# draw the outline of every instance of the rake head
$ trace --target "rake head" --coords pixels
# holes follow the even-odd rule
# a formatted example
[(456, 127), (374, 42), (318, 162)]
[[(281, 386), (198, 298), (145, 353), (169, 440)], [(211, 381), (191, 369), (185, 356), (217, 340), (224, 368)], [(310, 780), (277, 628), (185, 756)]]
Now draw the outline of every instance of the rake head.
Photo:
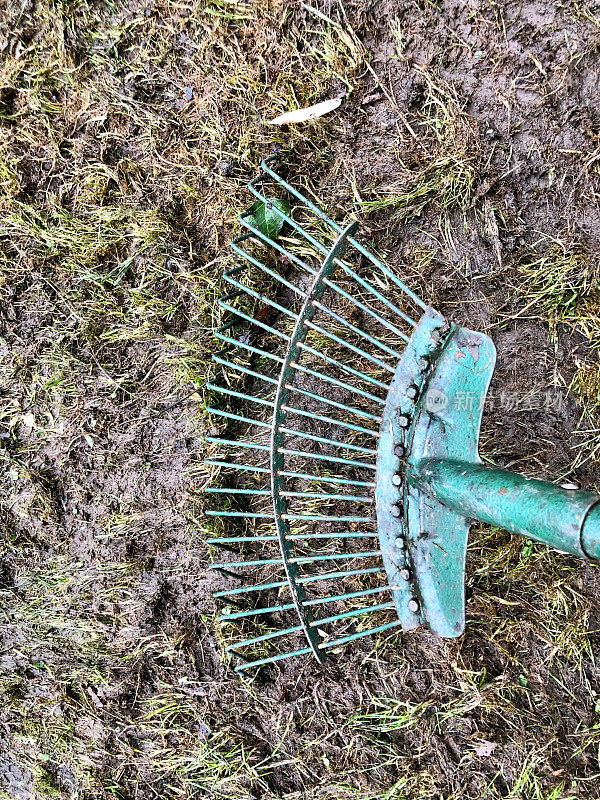
[[(571, 516), (551, 541), (542, 521), (516, 519), (516, 505), (540, 483), (545, 502), (548, 484), (523, 478), (483, 467), (476, 453), (483, 402), (494, 367), (495, 348), (487, 336), (452, 325), (417, 297), (390, 268), (355, 240), (356, 221), (343, 228), (272, 169), (273, 156), (262, 164), (263, 174), (248, 185), (257, 202), (239, 218), (245, 232), (231, 243), (236, 259), (224, 277), (231, 291), (219, 300), (225, 322), (216, 333), (222, 349), (214, 356), (221, 378), (208, 384), (215, 423), (222, 431), (208, 438), (214, 485), (207, 490), (218, 503), (206, 512), (212, 522), (209, 544), (221, 553), (211, 566), (232, 580), (229, 586), (213, 595), (225, 605), (220, 620), (241, 672), (293, 656), (311, 653), (322, 663), (329, 653), (360, 637), (424, 625), (440, 636), (457, 636), (464, 630), (464, 568), (468, 529), (475, 516), (579, 554), (595, 556), (596, 530), (583, 537), (583, 524), (599, 498), (571, 491)], [(540, 497), (531, 498), (531, 513), (539, 515)], [(231, 641), (232, 622), (242, 635)]]

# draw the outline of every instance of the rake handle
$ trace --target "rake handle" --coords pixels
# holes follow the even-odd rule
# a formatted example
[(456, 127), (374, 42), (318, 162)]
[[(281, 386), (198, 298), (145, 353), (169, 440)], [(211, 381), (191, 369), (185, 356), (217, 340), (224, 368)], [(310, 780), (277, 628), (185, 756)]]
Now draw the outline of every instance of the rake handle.
[(476, 463), (447, 459), (424, 459), (412, 467), (409, 477), (410, 483), (449, 508), (463, 515), (522, 535), (548, 545), (561, 551), (592, 559), (600, 559), (600, 496), (584, 491), (564, 489), (550, 482), (527, 478), (517, 473)]

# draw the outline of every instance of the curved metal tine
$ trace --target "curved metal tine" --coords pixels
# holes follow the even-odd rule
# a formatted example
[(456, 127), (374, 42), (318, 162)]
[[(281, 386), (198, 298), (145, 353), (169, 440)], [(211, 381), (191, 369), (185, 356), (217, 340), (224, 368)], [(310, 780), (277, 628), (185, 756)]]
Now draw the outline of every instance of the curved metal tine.
[(368, 435), (376, 439), (380, 437), (379, 431), (375, 430), (359, 425), (325, 415), (318, 414), (311, 410), (299, 409), (286, 404), (282, 408), (287, 412), (296, 414), (331, 425), (335, 427), (341, 427)]
[(381, 368), (395, 375), (395, 368), (390, 366), (388, 363), (366, 352), (366, 351), (328, 331), (321, 326), (312, 322), (306, 322), (306, 326), (335, 342), (343, 346)]
[[(336, 257), (335, 264), (340, 266), (378, 299), (382, 301), (402, 319), (413, 327), (417, 324), (412, 318), (385, 298), (368, 282)], [(304, 262), (289, 251), (283, 248), (245, 220), (243, 214), (238, 217), (240, 223), (257, 235), (262, 241), (271, 246), (314, 275), (315, 271)], [(272, 207), (275, 213), (291, 226), (325, 256), (330, 249), (324, 245), (308, 233), (305, 228), (288, 215), (275, 206)], [(337, 283), (329, 280), (327, 285), (335, 291), (339, 293), (387, 326), (391, 325), (376, 313), (377, 312), (346, 293)], [(260, 179), (255, 179), (249, 183), (249, 190), (262, 202), (266, 204), (269, 200), (254, 188), (254, 183)], [(334, 230), (337, 235), (344, 230), (327, 218), (320, 217), (330, 224), (335, 225)], [(408, 337), (396, 329), (397, 333), (408, 341)], [(355, 240), (349, 236), (348, 241), (355, 246)], [(408, 288), (407, 293), (412, 294)], [(306, 202), (304, 197), (302, 202)], [(405, 285), (400, 282), (402, 287)]]
[(341, 560), (348, 559), (371, 558), (377, 557), (381, 555), (381, 550), (366, 552), (331, 553), (323, 554), (317, 554), (293, 557), (288, 560), (292, 563), (307, 564), (317, 562)]
[[(254, 519), (274, 519), (274, 512), (250, 512), (242, 511), (216, 510), (210, 509), (204, 511), (205, 514), (210, 516), (231, 518)], [(265, 562), (269, 564), (273, 562)], [(254, 563), (252, 562), (244, 562), (247, 563)], [(240, 566), (237, 563), (236, 566)]]
[(332, 579), (343, 578), (361, 575), (370, 574), (383, 573), (385, 570), (383, 563), (380, 566), (353, 570), (343, 570), (315, 575), (301, 576), (297, 578), (297, 582), (303, 584)]
[(299, 347), (303, 350), (320, 359), (325, 361), (356, 377), (363, 381), (376, 386), (387, 392), (389, 389), (389, 385), (359, 370), (355, 369), (320, 351), (304, 343), (299, 343)]
[(302, 631), (302, 626), (299, 625), (275, 631), (228, 645), (226, 648), (226, 652), (231, 652), (243, 647), (252, 645), (297, 632)]
[[(355, 304), (356, 306), (369, 315), (393, 333), (408, 342), (410, 337), (390, 322), (380, 315), (369, 306), (363, 303), (337, 285), (330, 281), (326, 281), (327, 285), (334, 289), (338, 293)], [(411, 318), (404, 315), (406, 321), (414, 327), (416, 327), (416, 323)], [(351, 270), (347, 270), (350, 274), (354, 275), (358, 278), (359, 276)], [(361, 278), (360, 283), (364, 283)]]
[(340, 485), (355, 486), (367, 488), (375, 488), (375, 482), (369, 481), (357, 480), (335, 476), (320, 475), (282, 470), (279, 475), (287, 477), (295, 478), (312, 482), (326, 483)]
[(242, 319), (252, 324), (262, 328), (268, 332), (286, 341), (289, 341), (289, 336), (261, 322), (230, 305), (226, 303), (221, 299), (217, 301), (219, 306)]
[(308, 451), (279, 447), (278, 452), (287, 455), (297, 456), (306, 459), (322, 460), (328, 462), (367, 469), (375, 471), (377, 466), (369, 463), (346, 458), (335, 457), (328, 454), (316, 453)]
[(332, 384), (337, 387), (365, 398), (381, 406), (385, 406), (385, 400), (350, 384), (339, 380), (325, 373), (320, 373), (310, 368), (292, 361), (291, 366), (294, 370), (302, 372), (318, 379)]
[(293, 603), (288, 603), (277, 606), (267, 606), (250, 610), (231, 613), (220, 615), (219, 619), (222, 621), (227, 621), (261, 615), (290, 610), (295, 607)]
[(264, 234), (257, 228), (248, 223), (243, 213), (238, 218), (240, 224), (250, 230), (254, 236), (267, 245), (286, 257), (297, 266), (303, 269), (309, 274), (315, 276), (318, 270), (312, 267), (289, 250), (285, 248), (276, 241), (270, 238)]
[(213, 354), (212, 360), (234, 371), (240, 372), (264, 381), (273, 385), (277, 385), (278, 381), (275, 379), (253, 370), (251, 370), (243, 366), (219, 357)]
[(249, 402), (255, 403), (273, 408), (274, 406), (274, 402), (255, 396), (242, 393), (211, 383), (207, 383), (206, 387), (208, 390), (245, 400)]
[(234, 462), (222, 461), (216, 459), (208, 458), (203, 461), (205, 465), (227, 468), (231, 468), (236, 470), (260, 473), (265, 474), (270, 473), (270, 469), (267, 467), (254, 465), (242, 464)]
[(388, 591), (390, 591), (390, 587), (387, 585), (382, 585), (382, 586), (335, 595), (327, 595), (323, 597), (314, 598), (304, 601), (304, 604), (308, 606), (321, 605), (351, 599), (358, 598)]
[(304, 292), (297, 286), (286, 279), (274, 270), (269, 268), (261, 262), (256, 259), (242, 248), (238, 246), (237, 242), (241, 239), (246, 239), (247, 235), (233, 240), (231, 244), (232, 249), (259, 269), (295, 293), (302, 297), (306, 297), (306, 293)]
[(395, 603), (392, 601), (350, 610), (326, 617), (313, 620), (308, 624), (315, 626), (322, 624), (326, 624), (347, 619), (354, 617), (381, 610), (386, 610), (395, 608)]
[[(286, 579), (283, 581), (278, 581), (262, 584), (246, 585), (213, 593), (213, 597), (217, 599), (226, 598), (235, 595), (241, 595), (249, 593), (263, 591), (275, 588), (279, 589), (288, 587), (288, 583)], [(242, 578), (239, 575), (235, 577)]]
[[(213, 537), (206, 539), (207, 544), (216, 546), (254, 542), (263, 543), (273, 541), (277, 541), (277, 537), (274, 535), (255, 535), (251, 536), (223, 537)], [(227, 547), (222, 549), (228, 549)]]
[[(372, 336), (365, 331), (346, 320), (343, 316), (332, 310), (318, 301), (313, 301), (313, 305), (320, 310), (335, 320), (339, 323), (367, 341), (374, 346), (390, 355), (397, 360), (401, 360), (402, 354), (387, 345), (376, 337)], [(405, 337), (407, 342), (409, 337)]]
[(295, 321), (297, 320), (297, 315), (288, 309), (276, 302), (272, 300), (267, 296), (256, 291), (225, 274), (223, 279), (225, 280), (239, 289), (244, 293), (275, 309), (276, 310)]
[(253, 346), (234, 338), (226, 336), (219, 330), (215, 331), (215, 336), (221, 340), (239, 347), (257, 355), (262, 356), (279, 363), (283, 363), (283, 358)]
[(382, 420), (378, 415), (375, 415), (353, 406), (349, 406), (331, 399), (319, 394), (313, 393), (290, 384), (285, 384), (289, 391), (308, 397), (312, 399), (355, 415), (362, 418), (368, 419), (380, 424)]
[(244, 663), (235, 667), (235, 671), (239, 673), (244, 673), (249, 669), (269, 664), (274, 663), (280, 660), (289, 658), (300, 655), (304, 655), (312, 652), (312, 648), (308, 647), (304, 647), (297, 650), (290, 651), (259, 660)]
[(271, 429), (272, 425), (271, 422), (266, 422), (250, 418), (242, 415), (238, 415), (231, 412), (215, 408), (211, 406), (207, 406), (207, 411), (212, 414), (226, 418), (235, 421), (242, 422), (248, 425), (255, 425), (262, 428)]
[(279, 558), (265, 559), (247, 560), (235, 562), (226, 562), (218, 563), (214, 562), (209, 565), (210, 569), (222, 569), (240, 568), (254, 566), (258, 566), (283, 565), (283, 560), (280, 556)]
[(320, 643), (319, 647), (323, 649), (328, 649), (339, 646), (359, 638), (371, 635), (388, 630), (401, 625), (401, 621), (398, 619), (391, 622), (376, 627), (361, 631), (336, 639)]
[(292, 436), (296, 436), (318, 442), (330, 445), (344, 449), (362, 453), (368, 455), (376, 455), (378, 451), (371, 448), (367, 448), (357, 445), (330, 438), (318, 436), (309, 432), (296, 430), (285, 426), (279, 426), (279, 430)]
[(244, 440), (231, 440), (220, 437), (205, 436), (205, 442), (214, 443), (237, 447), (267, 451), (271, 450), (269, 445), (261, 444), (254, 442), (248, 442)]
[[(343, 229), (323, 211), (287, 182), (267, 165), (273, 161), (278, 159), (278, 154), (274, 154), (261, 161), (261, 169), (267, 174), (310, 209), (318, 217), (325, 222), (339, 234)], [(349, 243), (360, 253), (369, 260), (376, 266), (406, 294), (418, 306), (423, 310), (427, 310), (427, 305), (398, 278), (387, 268), (385, 264), (368, 251), (357, 241), (353, 237), (349, 237)]]
[(377, 532), (355, 531), (344, 531), (346, 532), (341, 532), (306, 534), (289, 534), (286, 538), (290, 540), (296, 540), (300, 541), (307, 540), (311, 541), (314, 540), (323, 543), (324, 540), (331, 539), (373, 538), (378, 538)]
[(342, 268), (346, 273), (374, 295), (377, 299), (404, 321), (413, 327), (416, 327), (417, 323), (413, 318), (389, 300), (386, 296), (381, 293), (366, 280), (359, 275), (350, 267), (345, 262), (341, 261), (335, 263)]
[[(349, 494), (329, 493), (298, 491), (280, 491), (279, 494), (284, 497), (291, 498), (329, 500), (338, 500), (344, 502), (354, 501), (368, 504), (372, 504), (375, 499), (371, 496), (362, 496)], [(254, 490), (258, 493), (265, 496), (269, 493), (265, 491)], [(245, 490), (236, 490), (241, 493)], [(285, 538), (291, 538), (289, 536)]]

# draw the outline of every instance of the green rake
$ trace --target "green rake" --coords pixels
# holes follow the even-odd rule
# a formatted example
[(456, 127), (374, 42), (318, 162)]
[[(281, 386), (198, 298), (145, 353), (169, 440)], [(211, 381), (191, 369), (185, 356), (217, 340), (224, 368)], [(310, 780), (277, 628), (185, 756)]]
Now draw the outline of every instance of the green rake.
[[(207, 459), (216, 479), (207, 491), (220, 500), (220, 507), (206, 512), (212, 520), (208, 544), (224, 552), (211, 566), (233, 582), (213, 595), (226, 605), (220, 618), (228, 649), (240, 658), (236, 670), (243, 672), (290, 657), (311, 653), (320, 661), (349, 641), (398, 628), (407, 631), (423, 625), (439, 637), (459, 637), (465, 626), (464, 574), (468, 532), (474, 520), (486, 522), (582, 557), (600, 558), (600, 497), (484, 465), (477, 454), (483, 405), (495, 364), (495, 346), (487, 336), (450, 323), (413, 293), (387, 266), (355, 240), (356, 221), (343, 228), (272, 169), (273, 155), (262, 163), (263, 174), (248, 185), (257, 202), (238, 219), (245, 230), (231, 245), (238, 258), (224, 277), (232, 291), (219, 300), (225, 323), (215, 334), (224, 347), (213, 358), (222, 369), (222, 382), (208, 384), (215, 424), (224, 426), (219, 435), (206, 437), (216, 454)], [(243, 638), (232, 642), (232, 622)]]

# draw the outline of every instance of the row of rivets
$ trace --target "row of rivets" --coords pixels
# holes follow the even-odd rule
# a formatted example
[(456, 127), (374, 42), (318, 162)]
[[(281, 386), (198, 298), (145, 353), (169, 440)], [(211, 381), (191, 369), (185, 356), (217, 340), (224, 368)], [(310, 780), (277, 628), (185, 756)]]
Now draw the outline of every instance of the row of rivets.
[[(404, 507), (402, 501), (398, 500), (391, 508), (391, 513), (393, 517), (398, 518), (402, 517), (404, 512)], [(398, 574), (401, 580), (408, 582), (411, 580), (411, 570), (405, 565), (399, 570)], [(399, 443), (394, 446), (394, 454), (399, 458), (403, 458), (406, 453), (406, 447)], [(395, 539), (395, 546), (398, 551), (403, 552), (407, 546), (405, 540), (401, 535)], [(411, 598), (408, 603), (408, 608), (412, 613), (416, 613), (419, 608), (418, 602), (415, 598)], [(399, 487), (402, 485), (402, 475), (396, 472), (392, 477), (392, 482), (394, 486)], [(399, 424), (403, 427), (407, 427), (410, 422), (410, 417), (403, 415), (398, 418)], [(412, 394), (411, 399), (416, 398), (417, 391), (416, 387), (409, 387), (409, 389), (415, 388), (414, 394)], [(406, 553), (404, 552), (403, 556), (406, 560)]]
[[(418, 361), (418, 368), (424, 374), (430, 367), (430, 358), (426, 356), (422, 356)], [(412, 384), (406, 390), (406, 396), (411, 400), (415, 400), (419, 393), (419, 388), (416, 384)], [(408, 610), (416, 614), (420, 608), (418, 600), (413, 597), (408, 601)], [(394, 454), (400, 458), (404, 457), (407, 448), (402, 444), (396, 444), (394, 448)], [(399, 575), (402, 580), (407, 581), (411, 580), (411, 570), (405, 567), (399, 571)], [(398, 419), (399, 425), (404, 428), (408, 427), (411, 421), (409, 415), (401, 415)], [(399, 551), (403, 551), (407, 545), (403, 537), (398, 537), (395, 541), (395, 546)], [(401, 515), (403, 511), (403, 506), (397, 502), (392, 508), (392, 513), (395, 517)], [(432, 333), (432, 342), (435, 344), (439, 343), (441, 336), (441, 330), (435, 329)], [(400, 486), (402, 483), (402, 475), (396, 474), (392, 477), (392, 481), (395, 486)]]
[[(402, 502), (398, 501), (391, 507), (391, 513), (394, 518), (398, 518), (402, 517), (404, 510)], [(419, 391), (419, 387), (415, 384), (411, 384), (406, 390), (406, 395), (410, 400), (414, 400), (418, 397)], [(397, 421), (400, 427), (407, 429), (411, 422), (411, 417), (407, 414), (398, 415)], [(406, 446), (402, 443), (396, 443), (393, 450), (395, 455), (401, 460), (406, 454)], [(425, 372), (430, 367), (430, 361), (428, 357), (424, 356), (418, 360), (418, 366), (421, 372)], [(399, 572), (399, 577), (406, 582), (410, 581), (412, 576), (410, 569), (405, 565)], [(408, 601), (408, 609), (413, 613), (417, 613), (420, 607), (417, 599), (413, 597)], [(397, 537), (395, 540), (395, 547), (400, 551), (404, 551), (406, 547), (406, 543), (404, 537)], [(392, 477), (393, 486), (400, 487), (403, 479), (401, 473), (395, 473)], [(431, 338), (435, 341), (434, 337)]]

